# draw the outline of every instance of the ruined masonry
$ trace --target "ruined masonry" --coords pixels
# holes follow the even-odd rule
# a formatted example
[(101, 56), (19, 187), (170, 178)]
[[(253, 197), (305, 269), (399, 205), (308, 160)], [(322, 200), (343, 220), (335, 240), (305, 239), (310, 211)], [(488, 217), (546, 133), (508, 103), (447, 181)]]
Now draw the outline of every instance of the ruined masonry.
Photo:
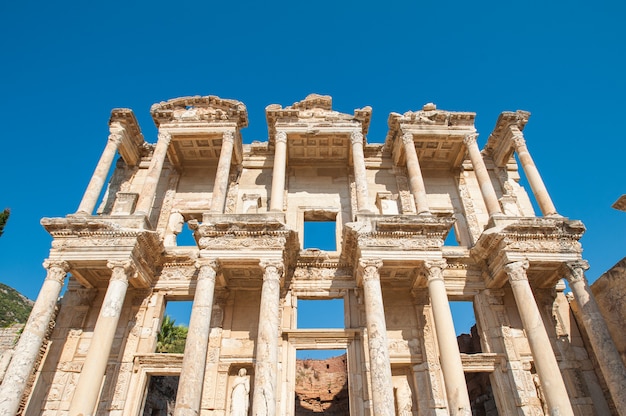
[[(267, 106), (268, 141), (242, 144), (242, 130), (248, 123), (246, 107), (240, 102), (213, 96), (178, 98), (152, 105), (151, 114), (159, 130), (155, 145), (146, 142), (131, 109), (112, 110), (109, 139), (75, 214), (40, 221), (53, 238), (41, 291), (0, 384), (0, 414), (60, 416), (167, 414), (146, 409), (146, 396), (150, 379), (166, 380), (179, 375), (177, 388), (161, 381), (164, 388), (177, 390), (173, 415), (297, 415), (295, 381), (326, 377), (315, 366), (296, 374), (296, 350), (343, 349), (348, 386), (342, 390), (350, 415), (626, 415), (626, 371), (583, 273), (587, 268), (579, 241), (585, 229), (581, 222), (559, 215), (529, 152), (523, 132), (530, 115), (526, 111), (502, 112), (482, 151), (478, 146), (473, 113), (444, 111), (429, 103), (416, 111), (389, 114), (385, 144), (366, 143), (372, 108), (364, 107), (346, 115), (333, 110), (330, 96), (312, 95), (290, 106)], [(156, 353), (157, 336), (167, 302), (194, 300), (184, 354)], [(343, 299), (343, 329), (297, 328), (298, 301)], [(450, 305), (456, 301), (472, 302), (476, 319), (472, 351), (459, 350)], [(322, 221), (334, 224), (335, 251), (303, 247), (305, 225)], [(193, 231), (195, 246), (177, 244), (185, 224)], [(519, 182), (522, 169), (541, 213), (535, 213), (529, 196)], [(567, 281), (571, 290), (570, 300), (564, 295)], [(67, 291), (57, 301), (67, 279)]]

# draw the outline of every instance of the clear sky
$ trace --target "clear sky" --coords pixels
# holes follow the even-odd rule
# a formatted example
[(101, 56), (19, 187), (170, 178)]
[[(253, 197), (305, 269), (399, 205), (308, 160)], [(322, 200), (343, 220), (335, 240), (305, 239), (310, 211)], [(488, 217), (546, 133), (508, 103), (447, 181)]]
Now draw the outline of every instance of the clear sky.
[(585, 258), (592, 264), (587, 277), (592, 281), (626, 255), (626, 214), (610, 207), (624, 191), (625, 130), (621, 124), (626, 113), (626, 5), (623, 1), (471, 2), (369, 1), (176, 2), (148, 1), (64, 2), (24, 1), (0, 2), (0, 179), (0, 208), (11, 207), (12, 214), (0, 242), (0, 279), (34, 300), (46, 273), (41, 264), (48, 254), (51, 238), (39, 224), (41, 217), (61, 217), (75, 211), (107, 140), (110, 109), (123, 106), (134, 110), (147, 141), (156, 142), (156, 130), (149, 113), (151, 104), (180, 96), (211, 95), (240, 100), (247, 106), (250, 124), (243, 132), (244, 142), (268, 140), (264, 109), (269, 104), (290, 105), (312, 93), (332, 95), (335, 110), (349, 113), (368, 104), (374, 108), (368, 142), (383, 142), (389, 113), (420, 109), (426, 102), (435, 102), (439, 109), (476, 112), (479, 145), (483, 147), (500, 112), (522, 109), (533, 113), (524, 133), (530, 150), (560, 215), (583, 221), (588, 230), (582, 240)]

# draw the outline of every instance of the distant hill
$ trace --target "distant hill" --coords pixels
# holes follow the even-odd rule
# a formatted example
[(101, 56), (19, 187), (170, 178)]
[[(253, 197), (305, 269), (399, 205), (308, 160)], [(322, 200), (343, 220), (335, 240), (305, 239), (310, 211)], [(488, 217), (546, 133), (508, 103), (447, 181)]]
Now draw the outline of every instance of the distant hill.
[(14, 289), (4, 284), (0, 283), (0, 328), (7, 327), (15, 323), (26, 323), (34, 303)]

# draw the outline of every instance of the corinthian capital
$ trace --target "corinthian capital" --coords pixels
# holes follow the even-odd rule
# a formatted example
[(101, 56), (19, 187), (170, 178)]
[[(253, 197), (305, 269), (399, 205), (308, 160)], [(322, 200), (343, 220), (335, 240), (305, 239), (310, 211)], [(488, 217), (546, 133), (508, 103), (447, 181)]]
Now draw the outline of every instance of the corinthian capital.
[(275, 135), (275, 142), (278, 143), (286, 143), (287, 139), (287, 135), (285, 131), (277, 131)]
[(414, 141), (413, 140), (413, 134), (411, 133), (404, 133), (402, 137), (402, 142), (403, 140), (404, 145), (409, 145), (409, 144), (413, 145)]
[(219, 262), (214, 259), (201, 258), (201, 259), (196, 260), (195, 265), (198, 270), (198, 280), (205, 279), (210, 279), (215, 280), (216, 275), (219, 268)]
[(112, 270), (111, 280), (120, 280), (127, 281), (129, 277), (133, 277), (135, 270), (134, 263), (130, 260), (116, 260), (114, 261), (108, 261), (107, 266), (109, 268)]
[(234, 131), (230, 130), (228, 130), (223, 132), (222, 137), (223, 142), (234, 143), (234, 138), (235, 136)]
[(169, 132), (165, 131), (159, 131), (158, 134), (158, 142), (164, 142), (168, 145), (171, 140), (171, 135)]
[(472, 133), (467, 135), (463, 138), (463, 142), (467, 147), (472, 146), (476, 144), (478, 135), (477, 133)]
[(70, 269), (69, 265), (66, 261), (52, 260), (44, 260), (43, 265), (48, 271), (46, 278), (46, 280), (53, 280), (62, 284), (65, 278), (67, 273)]
[(585, 279), (584, 272), (589, 269), (589, 265), (587, 261), (582, 259), (575, 261), (565, 263), (569, 273), (566, 273), (566, 278), (568, 282), (572, 283), (586, 280)]
[(352, 145), (360, 143), (361, 144), (363, 144), (363, 135), (360, 131), (356, 131), (356, 130), (351, 132), (351, 141)]
[(367, 281), (369, 280), (376, 279), (376, 280), (380, 279), (379, 270), (383, 266), (383, 261), (380, 259), (359, 259), (360, 272), (362, 276), (363, 281)]
[(504, 266), (504, 269), (507, 274), (510, 281), (518, 281), (527, 280), (527, 276), (526, 271), (529, 267), (529, 263), (526, 259), (522, 261), (518, 261), (510, 263)]
[(260, 266), (264, 269), (264, 273), (263, 280), (271, 279), (272, 280), (280, 280), (283, 271), (284, 265), (283, 261), (280, 259), (264, 259), (259, 262)]
[(447, 266), (447, 261), (444, 259), (437, 260), (428, 260), (423, 263), (427, 270), (428, 281), (435, 280), (440, 279), (438, 280), (443, 280), (443, 271)]

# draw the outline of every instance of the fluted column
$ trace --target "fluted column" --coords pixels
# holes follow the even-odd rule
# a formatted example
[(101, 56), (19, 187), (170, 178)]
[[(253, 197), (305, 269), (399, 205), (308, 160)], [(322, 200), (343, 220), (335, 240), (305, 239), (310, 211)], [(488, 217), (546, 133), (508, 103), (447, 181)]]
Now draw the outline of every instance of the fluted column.
[(111, 261), (106, 265), (113, 270), (93, 333), (91, 341), (76, 388), (70, 405), (69, 416), (90, 416), (96, 414), (96, 405), (115, 335), (128, 286), (129, 275), (134, 271), (131, 261)]
[(14, 415), (18, 411), (21, 399), (29, 379), (32, 373), (57, 303), (66, 275), (69, 270), (69, 265), (63, 261), (52, 261), (46, 260), (43, 265), (47, 270), (47, 275), (25, 326), (17, 344), (12, 358), (0, 387), (0, 415)]
[(515, 299), (520, 316), (529, 344), (537, 373), (544, 391), (545, 399), (551, 415), (570, 416), (573, 412), (566, 388), (542, 318), (530, 286), (526, 273), (528, 266), (528, 261), (517, 261), (506, 265), (504, 269), (507, 274)]
[(579, 308), (582, 322), (592, 347), (616, 408), (620, 415), (626, 415), (626, 374), (626, 370), (593, 294), (583, 272), (589, 268), (587, 261), (581, 261), (566, 263), (570, 272), (565, 275)]
[(445, 259), (440, 260), (425, 261), (428, 274), (428, 286), (440, 356), (440, 362), (444, 379), (450, 416), (471, 416), (470, 402), (454, 326), (443, 275), (443, 271), (447, 264)]
[(481, 191), (485, 203), (490, 216), (496, 214), (503, 214), (493, 186), (476, 141), (477, 134), (466, 135), (463, 141), (468, 151)]
[(94, 172), (89, 183), (76, 213), (92, 215), (105, 182), (118, 149), (122, 141), (123, 127), (118, 123), (114, 123), (110, 128), (110, 132), (107, 143)]
[(137, 204), (135, 211), (136, 214), (149, 215), (153, 202), (167, 152), (171, 139), (171, 135), (169, 132), (159, 131), (158, 138), (152, 157), (151, 161)]
[(253, 402), (253, 416), (276, 416), (277, 371), (278, 353), (278, 341), (280, 324), (279, 320), (280, 302), (280, 288), (283, 269), (283, 262), (279, 260), (263, 260), (260, 264), (264, 271), (261, 293), (261, 301), (257, 339)]
[(512, 128), (513, 138), (513, 144), (530, 186), (541, 210), (544, 216), (555, 215), (557, 212), (555, 207), (546, 188), (537, 168), (529, 152), (524, 138), (521, 132), (516, 128)]
[(274, 158), (272, 182), (270, 205), (270, 211), (283, 211), (284, 201), (283, 203), (284, 194), (287, 152), (287, 134), (283, 131), (277, 131), (275, 137), (275, 154)]
[(356, 189), (358, 211), (372, 211), (369, 201), (369, 196), (366, 172), (366, 168), (363, 147), (363, 134), (359, 131), (353, 131), (351, 135), (352, 152)]
[(426, 214), (430, 213), (427, 198), (426, 191), (421, 170), (419, 163), (418, 158), (413, 139), (413, 135), (410, 133), (405, 133), (402, 137), (404, 147), (406, 156), (406, 160), (410, 186), (415, 202), (418, 214)]
[(197, 416), (200, 412), (201, 401), (209, 339), (211, 316), (213, 304), (216, 273), (218, 266), (217, 261), (206, 259), (201, 259), (196, 262), (196, 266), (199, 270), (193, 304), (190, 318), (188, 335), (185, 344), (184, 355), (176, 399), (175, 416)]
[(379, 273), (379, 269), (383, 263), (381, 259), (360, 259), (359, 264), (359, 272), (362, 278), (367, 328), (370, 364), (373, 408), (373, 414), (379, 416), (394, 415), (393, 383), (391, 370), (385, 317)]
[(215, 180), (212, 197), (211, 206), (211, 212), (218, 213), (223, 213), (227, 190), (231, 163), (234, 146), (234, 141), (235, 135), (233, 131), (225, 131), (223, 134), (222, 142)]

